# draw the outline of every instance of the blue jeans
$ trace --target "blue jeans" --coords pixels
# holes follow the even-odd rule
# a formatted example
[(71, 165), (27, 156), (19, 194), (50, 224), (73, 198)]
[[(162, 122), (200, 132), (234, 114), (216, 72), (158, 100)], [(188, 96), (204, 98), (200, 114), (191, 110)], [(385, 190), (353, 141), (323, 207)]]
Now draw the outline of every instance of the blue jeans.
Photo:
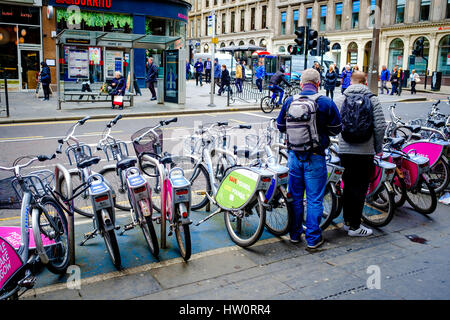
[(289, 190), (293, 199), (292, 205), (293, 211), (293, 221), (290, 232), (291, 239), (295, 240), (299, 240), (303, 230), (302, 226), (304, 213), (304, 206), (303, 204), (305, 191), (306, 191), (307, 213), (305, 224), (306, 227), (305, 236), (308, 245), (313, 246), (321, 241), (322, 233), (320, 226), (323, 210), (323, 201), (327, 177), (327, 170), (325, 157), (320, 155), (312, 154), (308, 157), (308, 154), (300, 154), (296, 155), (294, 151), (290, 150), (288, 159), (289, 175)]
[(263, 80), (262, 78), (260, 79), (256, 79), (256, 84), (259, 90), (259, 92), (262, 92), (263, 90), (262, 91), (263, 87)]
[(280, 87), (276, 85), (270, 84), (268, 87), (269, 90), (273, 92), (272, 99), (273, 100), (275, 98), (278, 93), (279, 95), (279, 99), (278, 104), (282, 104), (282, 99), (284, 94), (284, 90)]

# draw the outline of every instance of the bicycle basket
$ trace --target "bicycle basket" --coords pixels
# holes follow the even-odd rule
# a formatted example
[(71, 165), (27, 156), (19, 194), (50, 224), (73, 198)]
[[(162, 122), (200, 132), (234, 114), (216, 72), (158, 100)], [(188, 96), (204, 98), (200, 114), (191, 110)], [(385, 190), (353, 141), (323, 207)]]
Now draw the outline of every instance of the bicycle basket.
[[(158, 135), (156, 138), (152, 133), (148, 133), (141, 139), (139, 143), (134, 142), (134, 138), (135, 139), (139, 137), (147, 131), (149, 131), (152, 127), (147, 127), (142, 129), (141, 129), (133, 134), (131, 138), (135, 152), (138, 157), (143, 153), (151, 153), (160, 154), (163, 149), (163, 134), (162, 130), (158, 128), (154, 130)], [(158, 151), (157, 144), (159, 144), (159, 149)]]
[(21, 205), (21, 199), (14, 189), (12, 184), (15, 177), (11, 177), (4, 179), (0, 180), (0, 209), (20, 209)]
[[(47, 188), (54, 189), (54, 183), (55, 179), (53, 171), (48, 170), (41, 170), (39, 171), (34, 171), (27, 175), (22, 177), (26, 187), (31, 193), (34, 197), (41, 198), (49, 193)], [(23, 190), (19, 183), (17, 179), (15, 179), (12, 185), (15, 190), (16, 194), (20, 196), (20, 199), (23, 195)]]

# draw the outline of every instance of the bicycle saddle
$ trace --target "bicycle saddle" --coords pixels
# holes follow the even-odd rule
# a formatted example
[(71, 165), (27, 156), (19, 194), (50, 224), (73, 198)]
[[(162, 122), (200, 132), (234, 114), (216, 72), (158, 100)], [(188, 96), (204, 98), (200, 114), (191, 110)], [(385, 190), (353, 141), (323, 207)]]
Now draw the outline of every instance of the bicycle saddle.
[(430, 120), (430, 121), (436, 128), (440, 128), (444, 126), (445, 126), (445, 120)]
[(160, 161), (163, 165), (170, 164), (174, 163), (173, 162), (172, 156), (170, 155), (165, 155)]
[(131, 158), (125, 158), (121, 160), (116, 165), (118, 169), (124, 170), (133, 166), (137, 163), (137, 159)]
[(330, 161), (329, 159), (329, 163), (336, 165), (340, 165), (340, 163), (341, 159), (339, 157), (335, 156), (331, 156)]
[(83, 160), (77, 164), (77, 167), (81, 169), (83, 169), (91, 166), (100, 162), (101, 158), (96, 156), (92, 157), (89, 157)]
[(401, 148), (401, 147), (404, 143), (405, 142), (405, 138), (401, 137), (397, 137), (399, 138), (390, 138), (391, 145), (395, 148), (397, 149)]
[(421, 126), (419, 125), (409, 125), (404, 127), (406, 128), (412, 132), (413, 133), (419, 133), (421, 129)]

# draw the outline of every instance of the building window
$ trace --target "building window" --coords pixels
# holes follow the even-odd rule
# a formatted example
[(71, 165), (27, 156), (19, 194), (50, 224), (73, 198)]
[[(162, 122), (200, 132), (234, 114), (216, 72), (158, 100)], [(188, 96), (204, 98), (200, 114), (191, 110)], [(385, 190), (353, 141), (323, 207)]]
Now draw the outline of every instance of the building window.
[(420, 18), (419, 16), (420, 21), (425, 21), (429, 20), (429, 18), (431, 2), (430, 0), (421, 0), (420, 9)]
[(256, 26), (255, 28), (255, 18), (256, 8), (254, 7), (252, 8), (251, 9), (251, 30), (255, 30)]
[(446, 14), (446, 18), (449, 19), (450, 17), (450, 0), (447, 1)]
[(206, 14), (205, 19), (205, 36), (206, 36), (210, 35), (208, 33), (208, 17)]
[(197, 37), (200, 37), (201, 35), (201, 23), (200, 19), (197, 19)]
[(231, 33), (234, 33), (235, 31), (235, 12), (231, 12)]
[(190, 27), (191, 25), (190, 36), (191, 38), (195, 37), (195, 33), (194, 35), (195, 29), (195, 20), (191, 20)]
[(322, 5), (320, 8), (320, 31), (324, 31), (326, 28), (326, 23), (327, 7), (326, 5)]
[[(421, 75), (425, 75), (426, 65), (426, 60), (424, 59), (428, 59), (429, 55), (430, 45), (429, 40), (425, 37), (424, 36), (423, 48), (424, 46), (423, 53), (423, 57), (415, 57), (415, 62), (412, 66), (411, 64), (408, 69), (411, 70), (415, 69), (417, 73)], [(413, 45), (413, 48), (415, 48), (417, 41), (423, 37), (418, 37), (415, 41)]]
[(337, 70), (335, 71), (339, 72), (340, 67), (341, 55), (341, 45), (338, 43), (334, 43), (331, 50), (333, 56), (334, 56), (336, 62), (336, 66)]
[(311, 27), (312, 17), (312, 8), (307, 8), (306, 11), (306, 25), (309, 27)]
[(396, 23), (402, 23), (404, 22), (405, 4), (405, 0), (397, 0), (396, 15)]
[(294, 10), (293, 13), (293, 29), (292, 29), (294, 33), (297, 29), (299, 20), (299, 10)]
[(222, 28), (221, 26), (222, 30), (221, 29), (223, 35), (224, 34), (226, 33), (226, 15), (224, 12), (222, 15)]
[(286, 12), (282, 12), (281, 15), (281, 29), (280, 33), (281, 35), (285, 35), (286, 33)]
[(197, 0), (197, 11), (200, 11), (201, 9), (201, 1), (203, 0)]
[(206, 7), (209, 7), (210, 3), (210, 1), (208, 0), (206, 0)]
[(358, 45), (354, 42), (353, 42), (349, 44), (347, 50), (347, 63), (351, 65), (352, 66), (357, 65), (358, 61)]
[(358, 0), (357, 1), (353, 1), (352, 12), (352, 28), (354, 29), (358, 28), (359, 24), (359, 19), (360, 1)]
[(342, 26), (342, 19), (343, 3), (336, 3), (336, 11), (335, 28), (337, 30), (341, 30)]
[(375, 8), (376, 0), (371, 0), (370, 5), (370, 10), (371, 12), (369, 18), (369, 27), (373, 27), (375, 23)]
[(450, 75), (450, 35), (446, 35), (448, 36), (443, 37), (439, 43), (438, 56), (438, 62), (437, 71), (442, 73), (446, 76)]
[(245, 10), (241, 10), (240, 30), (241, 32), (245, 31)]
[(262, 26), (263, 30), (267, 26), (266, 21), (267, 7), (265, 6), (263, 6), (262, 9)]
[(279, 47), (279, 51), (278, 49), (279, 53), (285, 53), (286, 51), (285, 47), (283, 46)]
[(395, 38), (391, 43), (389, 47), (388, 66), (389, 70), (393, 70), (393, 69), (397, 64), (400, 68), (401, 67), (403, 66), (404, 48), (404, 44), (402, 40), (398, 38)]

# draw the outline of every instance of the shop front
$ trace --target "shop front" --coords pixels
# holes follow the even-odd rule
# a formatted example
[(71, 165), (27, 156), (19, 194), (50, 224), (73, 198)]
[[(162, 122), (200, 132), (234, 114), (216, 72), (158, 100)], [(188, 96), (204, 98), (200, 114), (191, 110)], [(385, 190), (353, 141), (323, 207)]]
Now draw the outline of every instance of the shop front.
[(8, 86), (10, 90), (35, 90), (38, 82), (38, 75), (42, 58), (41, 7), (32, 5), (7, 5), (2, 3), (0, 6), (1, 13), (0, 20), (0, 69), (8, 77)]

